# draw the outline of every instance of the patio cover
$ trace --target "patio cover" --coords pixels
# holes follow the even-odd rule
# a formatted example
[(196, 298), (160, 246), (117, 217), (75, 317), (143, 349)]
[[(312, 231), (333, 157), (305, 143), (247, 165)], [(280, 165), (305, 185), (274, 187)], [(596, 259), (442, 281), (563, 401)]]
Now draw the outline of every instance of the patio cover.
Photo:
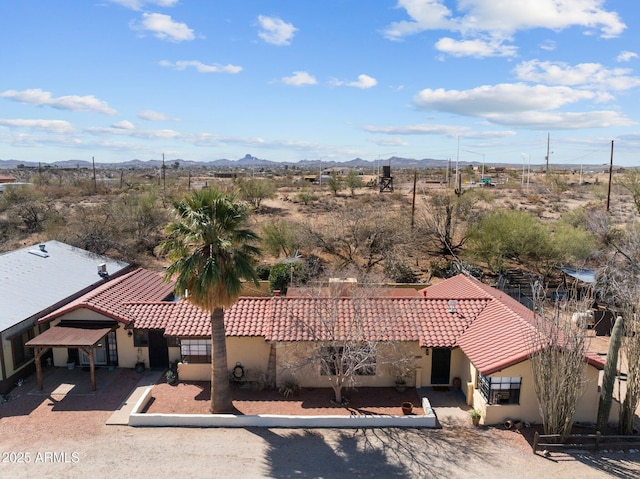
[(96, 328), (71, 327), (65, 326), (55, 326), (45, 331), (39, 335), (25, 343), (26, 346), (34, 348), (34, 353), (39, 390), (43, 390), (43, 382), (42, 367), (40, 359), (43, 353), (50, 348), (55, 347), (80, 348), (88, 354), (90, 362), (90, 371), (92, 391), (96, 390), (95, 374), (94, 353), (95, 346), (104, 336), (117, 327), (117, 324), (112, 327)]

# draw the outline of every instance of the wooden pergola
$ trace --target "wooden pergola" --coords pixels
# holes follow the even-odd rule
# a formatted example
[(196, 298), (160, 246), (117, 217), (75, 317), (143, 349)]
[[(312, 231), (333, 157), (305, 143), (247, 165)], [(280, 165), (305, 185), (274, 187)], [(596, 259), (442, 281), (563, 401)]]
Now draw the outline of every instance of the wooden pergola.
[(43, 375), (41, 361), (42, 356), (49, 348), (77, 348), (82, 350), (88, 355), (90, 364), (90, 374), (92, 391), (96, 390), (94, 350), (99, 342), (110, 332), (118, 326), (108, 328), (96, 328), (92, 329), (79, 327), (55, 326), (45, 331), (41, 334), (28, 341), (25, 345), (34, 349), (34, 353), (39, 390), (43, 390)]

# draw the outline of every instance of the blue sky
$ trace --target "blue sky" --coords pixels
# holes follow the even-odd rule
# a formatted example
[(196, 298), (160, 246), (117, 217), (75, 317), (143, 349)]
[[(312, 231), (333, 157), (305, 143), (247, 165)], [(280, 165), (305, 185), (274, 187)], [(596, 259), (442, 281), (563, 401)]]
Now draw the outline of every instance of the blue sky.
[(375, 159), (392, 157), (543, 164), (550, 135), (550, 163), (608, 164), (612, 139), (616, 165), (640, 166), (640, 33), (638, 29), (640, 5), (630, 0), (326, 0), (322, 1), (88, 0), (22, 0), (0, 2), (0, 66), (0, 159), (49, 162), (68, 159), (113, 162), (166, 158), (203, 161), (240, 158), (247, 154), (274, 161)]

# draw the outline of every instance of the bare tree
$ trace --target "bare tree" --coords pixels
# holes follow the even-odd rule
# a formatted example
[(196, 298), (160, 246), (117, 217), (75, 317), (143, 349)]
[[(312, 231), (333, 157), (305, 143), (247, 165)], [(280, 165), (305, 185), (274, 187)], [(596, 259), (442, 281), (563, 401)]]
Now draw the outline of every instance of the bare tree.
[(620, 185), (627, 190), (632, 197), (634, 205), (638, 213), (640, 213), (640, 170), (633, 168), (635, 169), (627, 169), (619, 180)]
[(380, 317), (377, 309), (371, 303), (373, 294), (371, 289), (343, 283), (330, 283), (327, 287), (310, 289), (301, 297), (289, 300), (287, 306), (290, 312), (290, 320), (300, 336), (307, 340), (292, 343), (285, 361), (288, 368), (295, 374), (308, 368), (326, 378), (334, 393), (336, 403), (343, 403), (343, 388), (356, 386), (363, 377), (372, 376), (394, 364), (394, 371), (402, 370), (404, 375), (408, 367), (399, 368), (413, 357), (409, 354), (403, 355), (395, 351), (396, 345), (381, 339), (390, 335), (393, 312), (387, 309), (385, 318)]
[(550, 309), (547, 304), (545, 287), (538, 281), (533, 286), (535, 309), (537, 313), (530, 338), (531, 350), (530, 359), (535, 390), (545, 434), (558, 434), (565, 436), (570, 433), (578, 399), (583, 387), (586, 367), (585, 356), (588, 347), (586, 325), (571, 321), (571, 313), (582, 310), (585, 306), (573, 301), (568, 302), (563, 308), (557, 303)]
[(333, 212), (325, 225), (317, 222), (307, 224), (306, 231), (309, 239), (308, 243), (337, 259), (339, 268), (356, 267), (368, 273), (377, 265), (384, 261), (407, 244), (408, 230), (406, 217), (391, 213), (387, 215), (380, 215), (371, 205), (348, 205)]
[(427, 206), (423, 213), (418, 219), (418, 227), (416, 233), (429, 244), (436, 247), (436, 252), (447, 255), (453, 254), (465, 245), (468, 235), (468, 228), (469, 220), (474, 210), (472, 197), (466, 196), (458, 196), (446, 193), (434, 193), (430, 198), (424, 197)]

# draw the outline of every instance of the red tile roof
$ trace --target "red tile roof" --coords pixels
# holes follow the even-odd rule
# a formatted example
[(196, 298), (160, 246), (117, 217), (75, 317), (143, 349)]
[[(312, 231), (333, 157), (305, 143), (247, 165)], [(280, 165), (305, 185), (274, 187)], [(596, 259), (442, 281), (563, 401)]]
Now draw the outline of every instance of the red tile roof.
[[(507, 295), (470, 277), (459, 275), (422, 290), (422, 297), (329, 298), (325, 297), (243, 297), (225, 312), (226, 335), (230, 337), (254, 336), (270, 341), (293, 341), (322, 340), (350, 336), (368, 340), (395, 341), (417, 341), (421, 347), (460, 347), (472, 363), (485, 376), (522, 361), (529, 357), (531, 340), (535, 330), (533, 312)], [(208, 337), (211, 331), (209, 314), (184, 301), (174, 303), (161, 303), (145, 302), (127, 304), (128, 317), (134, 318), (135, 328), (164, 329), (167, 336), (190, 337)], [(603, 367), (602, 360), (595, 355), (588, 354), (585, 359), (596, 367)]]
[(136, 301), (157, 302), (166, 299), (173, 291), (174, 287), (173, 283), (164, 282), (164, 275), (140, 268), (116, 278), (102, 285), (90, 292), (38, 320), (39, 323), (47, 322), (78, 309), (88, 309), (104, 315), (126, 324), (130, 323), (132, 319), (129, 315), (125, 303)]
[(165, 336), (194, 337), (211, 337), (210, 314), (184, 300), (178, 302), (144, 303), (130, 303), (126, 305), (130, 316), (134, 321), (135, 328), (144, 329), (165, 329)]

